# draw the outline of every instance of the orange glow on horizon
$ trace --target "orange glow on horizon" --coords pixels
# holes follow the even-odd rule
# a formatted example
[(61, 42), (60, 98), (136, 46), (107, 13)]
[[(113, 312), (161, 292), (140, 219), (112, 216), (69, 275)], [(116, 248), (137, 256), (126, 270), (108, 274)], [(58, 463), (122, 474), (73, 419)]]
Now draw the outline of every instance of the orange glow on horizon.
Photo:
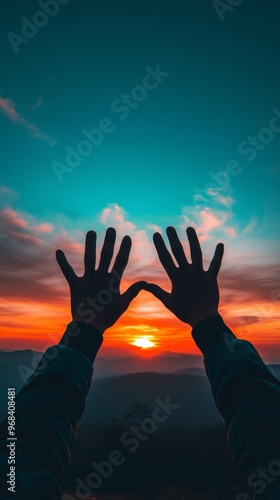
[(146, 335), (134, 340), (131, 344), (132, 345), (139, 347), (143, 349), (148, 349), (154, 347), (155, 347), (155, 343), (151, 340), (152, 337)]
[[(100, 351), (101, 356), (112, 355), (116, 356), (145, 355), (155, 355), (165, 352), (172, 352), (194, 354), (201, 354), (191, 336), (191, 327), (181, 322), (158, 301), (147, 292), (142, 291), (129, 308), (116, 324), (104, 333), (104, 341)], [(2, 323), (0, 327), (0, 349), (16, 350), (21, 349), (31, 349), (43, 352), (47, 348), (59, 341), (71, 319), (68, 299), (63, 294), (60, 299), (37, 300), (4, 300), (4, 306), (5, 314), (2, 313)], [(260, 354), (264, 353), (270, 359), (280, 359), (280, 302), (246, 301), (235, 303), (225, 300), (223, 293), (219, 311), (225, 322), (238, 337), (252, 342), (257, 349), (260, 345)]]

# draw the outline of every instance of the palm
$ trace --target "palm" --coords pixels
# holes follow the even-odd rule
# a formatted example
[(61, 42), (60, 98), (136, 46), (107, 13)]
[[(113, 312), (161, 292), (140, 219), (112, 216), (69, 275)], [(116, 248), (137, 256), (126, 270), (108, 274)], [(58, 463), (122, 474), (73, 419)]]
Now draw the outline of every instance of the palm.
[(192, 265), (188, 262), (180, 241), (174, 228), (168, 227), (167, 233), (174, 256), (180, 267), (176, 266), (161, 236), (157, 232), (154, 236), (154, 241), (159, 258), (162, 264), (170, 278), (172, 285), (171, 293), (166, 292), (156, 285), (150, 284), (145, 288), (162, 301), (165, 306), (184, 322), (194, 324), (201, 315), (216, 313), (219, 301), (219, 293), (217, 281), (218, 272), (220, 268), (223, 252), (223, 244), (217, 245), (216, 251), (208, 270), (204, 272), (202, 261), (202, 254), (199, 242), (195, 231), (191, 228), (187, 231), (189, 240), (192, 260)]
[(69, 284), (71, 297), (71, 309), (73, 320), (89, 323), (103, 333), (105, 329), (113, 325), (128, 307), (131, 301), (139, 292), (147, 282), (139, 282), (132, 284), (124, 294), (120, 295), (120, 282), (124, 271), (128, 261), (131, 247), (131, 239), (127, 236), (123, 238), (122, 242), (111, 271), (109, 273), (109, 268), (113, 255), (116, 236), (116, 232), (113, 228), (109, 228), (106, 233), (105, 239), (101, 253), (98, 269), (95, 269), (96, 255), (96, 233), (93, 231), (89, 231), (86, 236), (85, 252), (84, 257), (85, 271), (83, 277), (78, 277), (68, 262), (63, 252), (59, 249), (56, 254), (58, 263)]

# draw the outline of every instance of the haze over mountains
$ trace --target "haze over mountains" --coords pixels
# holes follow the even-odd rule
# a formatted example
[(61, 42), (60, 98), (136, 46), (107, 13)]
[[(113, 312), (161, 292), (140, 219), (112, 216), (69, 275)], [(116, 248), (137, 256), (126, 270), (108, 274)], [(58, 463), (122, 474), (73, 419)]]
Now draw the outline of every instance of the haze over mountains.
[[(154, 356), (133, 356), (122, 358), (109, 358), (97, 357), (94, 364), (94, 378), (102, 378), (122, 375), (143, 372), (170, 373), (186, 369), (201, 369), (201, 374), (204, 374), (203, 359), (201, 356), (191, 355), (179, 353), (165, 352), (160, 355)], [(20, 350), (16, 351), (0, 351), (0, 374), (5, 367), (6, 377), (11, 377), (15, 384), (24, 383), (33, 371), (42, 355), (42, 353), (30, 350)]]
[[(141, 405), (149, 404), (149, 408), (153, 409), (156, 405), (155, 400), (159, 398), (164, 401), (169, 397), (171, 402), (180, 406), (164, 426), (172, 425), (189, 427), (214, 425), (223, 422), (215, 406), (208, 381), (205, 375), (202, 357), (184, 354), (166, 352), (159, 356), (147, 357), (133, 356), (126, 358), (106, 359), (101, 357), (96, 359), (94, 378), (87, 400), (86, 408), (81, 422), (85, 424), (102, 422), (110, 424), (111, 418), (122, 419), (125, 411), (135, 402)], [(5, 415), (7, 387), (15, 387), (17, 392), (29, 377), (41, 357), (41, 353), (29, 350), (8, 352), (0, 350), (0, 418), (4, 419)], [(280, 379), (280, 364), (269, 366), (274, 375)]]

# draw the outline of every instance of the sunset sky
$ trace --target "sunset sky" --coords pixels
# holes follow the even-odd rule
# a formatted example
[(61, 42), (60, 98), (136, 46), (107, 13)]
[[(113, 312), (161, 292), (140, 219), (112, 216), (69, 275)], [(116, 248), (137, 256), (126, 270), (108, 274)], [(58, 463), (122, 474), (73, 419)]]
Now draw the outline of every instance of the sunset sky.
[[(169, 290), (170, 284), (158, 260), (152, 241), (153, 231), (165, 232), (167, 225), (174, 225), (187, 246), (186, 227), (192, 224), (197, 230), (203, 248), (207, 267), (219, 240), (225, 242), (225, 255), (219, 281), (221, 294), (220, 311), (226, 323), (239, 336), (253, 342), (267, 360), (280, 360), (279, 208), (280, 204), (280, 127), (279, 20), (275, 13), (275, 1), (248, 0), (225, 12), (223, 21), (210, 0), (113, 1), (64, 0), (52, 15), (38, 13), (47, 1), (2, 0), (0, 21), (1, 45), (0, 114), (1, 137), (0, 226), (1, 306), (0, 349), (44, 349), (58, 341), (70, 319), (68, 286), (55, 260), (55, 249), (61, 248), (77, 272), (82, 274), (84, 238), (87, 230), (94, 229), (98, 234), (99, 249), (107, 226), (116, 227), (119, 241), (127, 233), (134, 239), (131, 258), (125, 274), (123, 289), (135, 280), (143, 279), (156, 282)], [(142, 351), (131, 343), (144, 336), (156, 345), (144, 353), (168, 351), (197, 353), (188, 326), (178, 320), (147, 292), (141, 292), (118, 323), (106, 333), (101, 355), (124, 355)], [(93, 144), (85, 141), (93, 128)], [(41, 27), (31, 27), (33, 18)]]

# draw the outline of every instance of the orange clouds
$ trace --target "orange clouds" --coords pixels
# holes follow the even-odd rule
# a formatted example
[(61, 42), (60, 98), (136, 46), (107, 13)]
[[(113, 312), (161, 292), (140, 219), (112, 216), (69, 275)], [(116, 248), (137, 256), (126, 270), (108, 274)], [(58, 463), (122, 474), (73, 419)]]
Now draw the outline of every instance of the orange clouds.
[[(25, 348), (42, 349), (59, 340), (70, 317), (69, 290), (55, 260), (55, 249), (62, 248), (78, 275), (83, 272), (84, 234), (88, 228), (79, 227), (78, 234), (69, 235), (66, 227), (55, 221), (43, 221), (7, 206), (0, 211), (1, 230), (8, 236), (0, 243), (1, 256), (0, 263), (1, 280), (0, 284), (1, 306), (0, 348)], [(276, 345), (280, 345), (280, 308), (275, 291), (279, 290), (278, 278), (280, 266), (262, 255), (261, 248), (251, 242), (251, 246), (240, 238), (236, 247), (230, 243), (230, 252), (226, 252), (225, 259), (219, 279), (221, 295), (220, 311), (225, 320), (238, 336), (267, 347), (266, 352), (272, 356)], [(156, 352), (169, 351), (199, 353), (190, 336), (191, 328), (177, 319), (158, 301), (147, 292), (141, 292), (121, 319), (105, 334), (106, 340), (101, 352), (129, 352), (131, 342), (142, 335), (152, 335)], [(135, 280), (144, 279), (155, 282), (169, 292), (171, 284), (158, 260), (152, 240), (152, 231), (162, 229), (149, 223), (143, 228), (128, 220), (124, 210), (118, 204), (110, 204), (92, 223), (98, 234), (98, 254), (102, 243), (105, 226), (112, 225), (117, 228), (118, 244), (123, 235), (129, 233), (133, 240), (131, 256), (122, 284), (122, 292)], [(215, 241), (211, 232), (221, 229), (225, 239), (234, 236), (231, 226), (224, 226), (223, 219), (214, 211), (206, 208), (198, 213), (200, 240), (204, 237), (203, 251), (208, 250), (212, 256)], [(259, 260), (257, 265), (252, 258), (253, 248)], [(186, 222), (184, 212), (179, 221)], [(188, 252), (188, 246), (184, 237), (184, 247)]]
[(54, 231), (54, 225), (49, 223), (43, 223), (37, 226), (33, 226), (33, 230), (38, 233), (50, 233)]
[(32, 219), (34, 218), (29, 217), (25, 218), (25, 216), (18, 213), (10, 208), (6, 208), (0, 211), (0, 217), (1, 227), (5, 229), (11, 236), (13, 236), (19, 240), (25, 240), (38, 245), (42, 245), (43, 241), (40, 237), (41, 235), (51, 233), (54, 231), (54, 225), (50, 223), (42, 223), (38, 225), (32, 225)]
[(27, 223), (22, 216), (21, 216), (16, 212), (9, 208), (3, 210), (2, 214), (6, 220), (7, 224), (11, 225), (12, 227), (19, 228), (24, 228), (24, 229), (28, 227), (28, 225)]
[[(185, 207), (183, 211), (183, 223), (181, 226), (181, 230), (188, 226), (194, 226), (202, 243), (208, 240), (219, 231), (219, 238), (222, 235), (228, 235), (234, 238), (237, 234), (235, 228), (229, 225), (230, 220), (232, 216), (230, 212), (224, 209), (218, 208), (219, 209), (207, 207), (202, 208), (198, 205), (193, 207)], [(220, 202), (218, 197), (216, 201)]]

